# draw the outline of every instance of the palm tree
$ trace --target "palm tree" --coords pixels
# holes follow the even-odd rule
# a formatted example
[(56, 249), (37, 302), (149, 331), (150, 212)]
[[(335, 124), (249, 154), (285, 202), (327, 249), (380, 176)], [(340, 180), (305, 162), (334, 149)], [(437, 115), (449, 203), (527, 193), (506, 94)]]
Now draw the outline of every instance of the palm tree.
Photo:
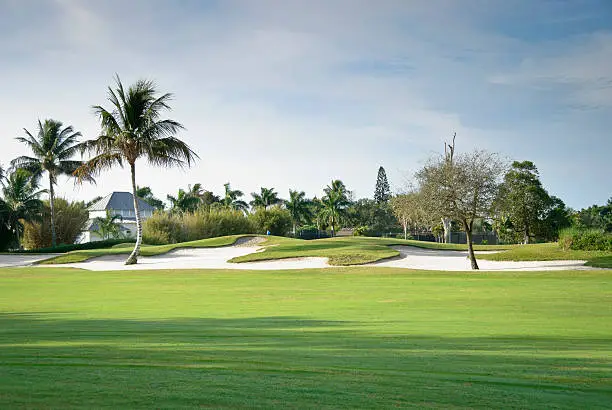
[(298, 224), (307, 220), (311, 217), (311, 202), (305, 198), (305, 191), (298, 192), (298, 191), (289, 190), (290, 198), (289, 200), (284, 201), (285, 206), (290, 213), (293, 225), (293, 235), (296, 236), (296, 229)]
[[(177, 196), (167, 195), (167, 199), (171, 202), (172, 207), (171, 211), (176, 212), (182, 213), (189, 212), (193, 212), (197, 209), (201, 202), (201, 200), (194, 191), (190, 185), (188, 190), (179, 189)], [(200, 184), (196, 184), (197, 187)]]
[(242, 191), (238, 190), (232, 190), (229, 182), (224, 185), (225, 190), (224, 197), (221, 202), (224, 207), (228, 209), (238, 210), (246, 213), (248, 209), (248, 204), (244, 201), (237, 199), (244, 195)]
[(251, 194), (254, 199), (249, 203), (253, 208), (260, 207), (268, 208), (271, 206), (282, 203), (282, 199), (278, 198), (278, 194), (274, 190), (274, 188), (268, 188), (260, 187), (260, 194), (254, 193)]
[(96, 230), (104, 240), (111, 238), (115, 239), (120, 236), (120, 226), (115, 222), (118, 220), (122, 221), (122, 217), (118, 214), (112, 215), (109, 210), (106, 210), (106, 218), (96, 217), (94, 220), (97, 226)]
[(339, 223), (349, 203), (345, 195), (338, 191), (330, 190), (328, 194), (324, 196), (321, 200), (322, 207), (321, 211), (321, 215), (323, 218), (331, 228), (331, 237), (335, 236), (335, 228)]
[(43, 202), (38, 198), (47, 190), (38, 190), (38, 182), (36, 176), (24, 169), (16, 169), (15, 171), (0, 180), (2, 186), (3, 200), (0, 200), (0, 214), (2, 214), (5, 227), (11, 237), (13, 242), (19, 247), (24, 228), (23, 221), (40, 221), (43, 207)]
[(336, 193), (342, 197), (347, 201), (350, 201), (350, 197), (352, 194), (346, 187), (344, 183), (340, 180), (332, 180), (330, 185), (327, 186), (324, 190), (325, 194), (328, 195), (332, 192)]
[(125, 90), (117, 75), (115, 91), (109, 86), (108, 98), (113, 107), (110, 111), (100, 106), (93, 107), (101, 122), (102, 135), (95, 139), (82, 143), (83, 149), (95, 155), (74, 173), (81, 179), (97, 174), (102, 171), (118, 165), (122, 167), (126, 162), (130, 169), (137, 229), (135, 247), (125, 263), (136, 264), (142, 241), (142, 224), (136, 192), (136, 160), (143, 159), (154, 166), (190, 166), (197, 156), (188, 145), (174, 136), (184, 127), (180, 123), (169, 119), (159, 119), (163, 111), (170, 110), (169, 102), (173, 96), (168, 93), (158, 96), (156, 86), (152, 81), (140, 80)]
[(51, 216), (50, 220), (51, 234), (51, 244), (54, 248), (57, 243), (55, 208), (54, 203), (54, 185), (56, 185), (58, 176), (63, 175), (71, 175), (83, 162), (70, 160), (79, 149), (78, 138), (82, 134), (73, 130), (72, 126), (63, 127), (62, 122), (51, 119), (46, 119), (43, 124), (39, 119), (37, 135), (33, 136), (28, 130), (24, 129), (26, 136), (15, 138), (25, 144), (31, 151), (33, 156), (21, 156), (10, 162), (13, 167), (26, 169), (37, 177), (41, 176), (44, 172), (48, 172), (49, 182), (49, 200)]

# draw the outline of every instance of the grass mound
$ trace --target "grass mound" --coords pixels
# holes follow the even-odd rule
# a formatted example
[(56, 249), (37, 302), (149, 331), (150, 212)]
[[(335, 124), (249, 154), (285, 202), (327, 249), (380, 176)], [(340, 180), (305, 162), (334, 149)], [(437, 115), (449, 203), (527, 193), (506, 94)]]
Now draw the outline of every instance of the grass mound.
[(542, 244), (537, 244), (519, 245), (503, 252), (477, 255), (479, 259), (483, 259), (497, 261), (539, 261), (562, 260), (583, 260), (587, 261), (586, 265), (595, 267), (608, 268), (612, 268), (612, 253), (605, 251), (564, 250), (556, 243), (546, 243)]

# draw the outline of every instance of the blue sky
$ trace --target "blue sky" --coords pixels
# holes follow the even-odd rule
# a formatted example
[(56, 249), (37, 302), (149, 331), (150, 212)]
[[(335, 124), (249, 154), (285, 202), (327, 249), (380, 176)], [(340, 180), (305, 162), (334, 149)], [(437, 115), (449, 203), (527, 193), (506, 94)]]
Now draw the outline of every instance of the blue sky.
[[(511, 159), (532, 161), (538, 166), (544, 186), (574, 209), (605, 202), (612, 194), (612, 2), (605, 0), (560, 1), (485, 1), (481, 0), (387, 1), (344, 0), (140, 1), (41, 1), (0, 0), (0, 93), (2, 149), (0, 163), (7, 165), (13, 157), (26, 153), (15, 139), (24, 127), (33, 132), (38, 118), (55, 118), (73, 126), (91, 139), (100, 129), (90, 107), (94, 104), (106, 105), (106, 89), (117, 72), (126, 84), (143, 77), (156, 80), (160, 90), (175, 93), (171, 116), (188, 128), (181, 135), (202, 158), (189, 170), (158, 170), (139, 163), (137, 182), (149, 186), (161, 197), (197, 181), (218, 194), (226, 181), (246, 193), (273, 186), (285, 197), (289, 188), (305, 190), (309, 196), (319, 195), (332, 178), (341, 178), (358, 197), (372, 197), (378, 166), (385, 166), (393, 188), (401, 191), (409, 177), (457, 131), (457, 151), (488, 149)], [(74, 186), (68, 179), (60, 179), (59, 192), (66, 197), (85, 199), (130, 187), (128, 171), (119, 169), (100, 176), (97, 185)]]

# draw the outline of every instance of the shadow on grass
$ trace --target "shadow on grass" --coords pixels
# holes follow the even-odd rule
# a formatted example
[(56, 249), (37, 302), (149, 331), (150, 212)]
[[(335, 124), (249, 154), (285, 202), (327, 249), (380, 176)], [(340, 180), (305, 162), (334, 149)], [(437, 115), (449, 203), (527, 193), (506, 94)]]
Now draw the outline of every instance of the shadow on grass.
[(354, 322), (317, 320), (297, 317), (213, 318), (188, 318), (153, 321), (107, 319), (77, 320), (42, 313), (26, 314), (0, 314), (0, 407), (196, 407), (200, 406), (268, 408), (316, 408), (413, 406), (446, 408), (451, 406), (500, 408), (505, 407), (603, 408), (608, 405), (611, 393), (612, 361), (604, 354), (612, 344), (610, 339), (535, 337), (442, 337), (408, 334), (376, 334), (366, 325)]

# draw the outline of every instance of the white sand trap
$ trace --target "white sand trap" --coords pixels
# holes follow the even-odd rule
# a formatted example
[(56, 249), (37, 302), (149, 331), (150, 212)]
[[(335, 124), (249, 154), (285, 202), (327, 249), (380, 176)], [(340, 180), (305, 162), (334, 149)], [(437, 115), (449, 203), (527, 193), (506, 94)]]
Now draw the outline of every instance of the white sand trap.
[[(425, 270), (462, 271), (467, 271), (471, 270), (470, 260), (467, 257), (467, 251), (457, 251), (431, 250), (408, 246), (393, 246), (392, 248), (397, 250), (401, 253), (399, 257), (368, 264), (368, 266), (406, 268)], [(480, 270), (487, 271), (533, 271), (556, 270), (578, 270), (597, 269), (588, 266), (584, 266), (585, 261), (575, 260), (563, 261), (559, 260), (553, 261), (522, 261), (518, 262), (510, 261), (496, 261), (482, 260), (477, 257), (477, 260)], [(477, 255), (485, 252), (476, 252)]]
[(61, 254), (0, 254), (0, 267), (9, 267), (26, 266), (41, 260), (47, 259)]
[(140, 256), (136, 265), (123, 265), (129, 255), (112, 255), (97, 257), (85, 262), (54, 265), (40, 265), (46, 267), (72, 267), (95, 271), (120, 270), (200, 269), (229, 269), (252, 270), (277, 270), (319, 268), (328, 267), (327, 258), (297, 258), (267, 261), (240, 263), (232, 263), (226, 262), (235, 257), (246, 255), (262, 249), (261, 247), (246, 246), (242, 243), (237, 246), (233, 246), (214, 248), (182, 248), (158, 256)]
[[(242, 238), (233, 246), (210, 248), (186, 248), (178, 249), (162, 255), (148, 257), (140, 256), (136, 265), (123, 265), (128, 254), (97, 257), (85, 262), (55, 265), (38, 265), (42, 267), (72, 267), (95, 271), (123, 270), (222, 269), (245, 270), (277, 270), (323, 268), (329, 268), (326, 258), (318, 257), (296, 258), (244, 263), (228, 263), (230, 259), (263, 250), (261, 246), (256, 245), (263, 240), (259, 238)], [(471, 267), (466, 251), (451, 251), (423, 249), (409, 246), (392, 246), (401, 253), (399, 257), (360, 266), (389, 267), (428, 270), (455, 271), (470, 271)], [(585, 261), (528, 261), (522, 262), (478, 260), (479, 268), (484, 271), (513, 271), (576, 270), (597, 269), (584, 266)]]

